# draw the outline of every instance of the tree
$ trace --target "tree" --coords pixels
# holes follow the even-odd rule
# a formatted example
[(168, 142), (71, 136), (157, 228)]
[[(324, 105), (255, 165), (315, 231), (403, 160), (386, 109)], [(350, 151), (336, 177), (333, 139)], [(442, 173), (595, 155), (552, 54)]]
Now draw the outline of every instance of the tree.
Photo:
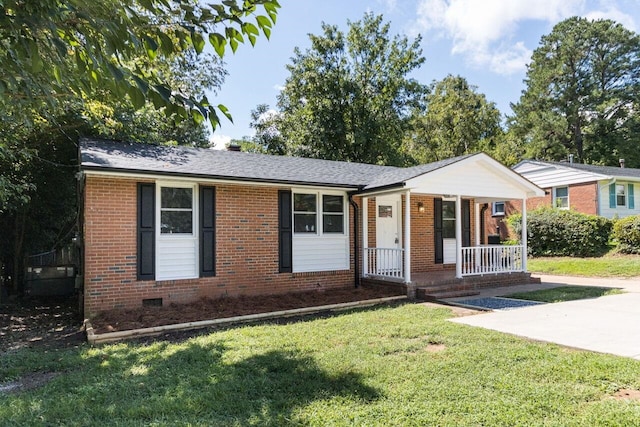
[(449, 75), (442, 80), (432, 83), (427, 100), (427, 106), (426, 111), (415, 111), (412, 126), (412, 130), (405, 141), (409, 154), (419, 163), (427, 163), (465, 154), (481, 151), (493, 152), (497, 145), (497, 141), (503, 134), (500, 124), (501, 115), (493, 102), (488, 102), (484, 94), (478, 93), (475, 87), (468, 84), (464, 77)]
[(310, 35), (311, 47), (304, 52), (297, 48), (287, 69), (290, 73), (278, 98), (279, 115), (273, 124), (286, 145), (286, 153), (309, 157), (381, 164), (401, 164), (405, 161), (399, 148), (407, 125), (410, 109), (420, 104), (426, 88), (407, 76), (424, 62), (419, 46), (420, 37), (409, 44), (407, 38), (389, 35), (389, 23), (383, 23), (382, 16), (365, 15), (362, 21), (348, 22), (349, 30), (346, 35), (335, 26), (323, 24), (323, 36)]
[[(229, 117), (227, 109), (223, 105), (213, 106), (205, 96), (197, 97), (181, 92), (177, 86), (135, 60), (143, 57), (159, 62), (191, 50), (198, 54), (202, 52), (208, 40), (218, 55), (223, 56), (227, 43), (233, 51), (247, 38), (253, 46), (261, 32), (268, 38), (279, 7), (277, 0), (227, 0), (214, 4), (206, 5), (195, 0), (105, 0), (79, 1), (41, 0), (25, 2), (21, 0), (3, 0), (0, 4), (0, 107), (3, 111), (6, 106), (20, 104), (25, 108), (39, 108), (43, 105), (53, 106), (70, 98), (91, 97), (96, 90), (108, 90), (118, 97), (128, 96), (134, 106), (141, 109), (149, 99), (156, 108), (164, 107), (169, 115), (175, 114), (179, 117), (191, 116), (197, 120), (208, 118), (214, 126), (218, 123), (218, 111)], [(256, 13), (260, 5), (267, 15)]]
[(629, 165), (640, 166), (640, 155), (635, 147), (632, 130), (637, 128), (639, 107), (640, 83), (640, 39), (637, 34), (610, 20), (590, 20), (574, 17), (557, 24), (549, 35), (542, 37), (540, 45), (534, 52), (527, 71), (526, 87), (519, 101), (513, 108), (515, 115), (510, 120), (510, 126), (526, 146), (527, 156), (550, 160), (565, 159), (569, 153), (575, 154), (578, 161), (586, 163), (616, 164), (618, 157), (626, 157)]

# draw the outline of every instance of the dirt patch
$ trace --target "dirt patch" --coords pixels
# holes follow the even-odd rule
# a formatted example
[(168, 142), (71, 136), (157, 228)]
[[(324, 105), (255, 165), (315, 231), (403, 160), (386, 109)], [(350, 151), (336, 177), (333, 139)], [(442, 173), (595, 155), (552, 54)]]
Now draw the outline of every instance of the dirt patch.
[(60, 374), (59, 372), (37, 372), (26, 375), (18, 380), (8, 383), (0, 384), (0, 394), (4, 394), (17, 393), (22, 391), (29, 390), (42, 386)]
[(640, 401), (640, 390), (630, 389), (621, 389), (614, 393), (612, 397), (615, 399), (623, 400), (627, 400)]
[(446, 345), (441, 343), (429, 343), (429, 345), (424, 349), (429, 353), (436, 353), (444, 351), (446, 349)]
[(320, 291), (299, 292), (279, 295), (230, 297), (214, 299), (204, 298), (196, 302), (188, 304), (173, 304), (162, 307), (142, 307), (134, 309), (120, 309), (103, 312), (91, 319), (92, 326), (97, 334), (103, 333), (151, 327), (203, 320), (207, 320), (301, 308), (373, 299), (391, 296), (404, 295), (398, 289), (378, 287), (361, 287)]
[(79, 345), (85, 341), (82, 324), (77, 305), (76, 297), (66, 298), (55, 298), (50, 298), (16, 300), (7, 304), (0, 305), (0, 353), (26, 347), (36, 347), (55, 348), (75, 346)]

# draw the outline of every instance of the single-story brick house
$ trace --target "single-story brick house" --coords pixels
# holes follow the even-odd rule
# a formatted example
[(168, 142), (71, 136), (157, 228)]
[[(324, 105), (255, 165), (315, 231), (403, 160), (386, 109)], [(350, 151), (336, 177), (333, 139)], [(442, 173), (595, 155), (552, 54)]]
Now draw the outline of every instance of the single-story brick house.
[[(542, 205), (562, 209), (572, 209), (582, 213), (610, 218), (620, 218), (640, 214), (640, 207), (635, 205), (635, 193), (640, 190), (640, 169), (625, 168), (622, 158), (619, 167), (588, 165), (570, 162), (549, 162), (533, 160), (524, 160), (514, 166), (513, 170), (545, 191), (545, 195), (541, 197), (532, 197), (527, 200), (527, 207), (530, 211)], [(509, 215), (521, 210), (522, 203), (518, 201), (499, 201), (491, 204), (490, 208), (485, 210), (485, 234), (488, 236), (499, 232), (502, 239), (508, 238), (508, 229), (503, 220)]]
[(526, 272), (526, 250), (524, 246), (491, 248), (480, 245), (479, 206), (496, 200), (519, 200), (545, 195), (541, 189), (482, 152), (420, 166), (403, 168), (217, 150), (162, 146), (84, 139), (80, 143), (80, 172), (84, 299), (85, 313), (90, 316), (104, 310), (154, 303), (190, 302), (202, 297), (273, 294), (314, 289), (329, 289), (353, 286), (363, 279), (379, 279), (413, 288), (416, 277), (448, 270), (458, 278), (476, 275)]

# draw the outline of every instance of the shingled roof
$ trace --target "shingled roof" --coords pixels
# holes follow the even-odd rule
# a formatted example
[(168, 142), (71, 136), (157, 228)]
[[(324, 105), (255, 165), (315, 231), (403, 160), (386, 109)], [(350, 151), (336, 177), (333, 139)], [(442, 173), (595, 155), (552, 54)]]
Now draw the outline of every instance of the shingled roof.
[(83, 170), (105, 171), (231, 180), (325, 186), (370, 190), (386, 187), (403, 185), (405, 181), (454, 163), (472, 155), (457, 157), (438, 162), (406, 168), (304, 158), (185, 147), (178, 147), (89, 139), (80, 140), (81, 167)]
[(539, 162), (542, 163), (547, 163), (551, 165), (576, 169), (596, 174), (605, 175), (612, 177), (621, 177), (640, 178), (640, 169), (628, 168), (624, 168), (613, 166), (604, 166), (583, 164), (562, 162)]

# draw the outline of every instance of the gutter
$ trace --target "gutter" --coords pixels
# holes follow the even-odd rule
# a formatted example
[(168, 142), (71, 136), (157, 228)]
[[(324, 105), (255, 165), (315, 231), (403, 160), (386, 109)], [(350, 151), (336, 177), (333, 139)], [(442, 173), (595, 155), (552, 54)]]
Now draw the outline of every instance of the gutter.
[(357, 204), (353, 199), (353, 196), (359, 193), (360, 190), (348, 193), (349, 204), (353, 207), (354, 211), (353, 220), (354, 234), (354, 285), (356, 289), (360, 286), (359, 263), (359, 236), (358, 232), (359, 228), (358, 226), (359, 208)]

